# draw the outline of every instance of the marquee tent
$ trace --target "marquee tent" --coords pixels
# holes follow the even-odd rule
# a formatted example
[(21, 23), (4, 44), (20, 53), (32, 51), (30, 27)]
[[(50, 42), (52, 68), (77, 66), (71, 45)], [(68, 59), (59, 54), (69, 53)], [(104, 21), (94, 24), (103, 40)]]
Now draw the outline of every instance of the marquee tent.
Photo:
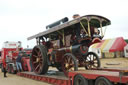
[[(127, 44), (123, 38), (124, 37), (120, 37), (112, 39), (107, 39), (103, 40), (99, 43), (93, 44), (90, 48), (93, 52), (95, 49), (95, 53), (97, 48), (98, 51), (100, 48), (101, 52), (100, 54), (105, 53), (109, 53), (109, 54), (117, 52), (121, 52), (121, 54), (124, 50), (124, 48)], [(113, 55), (115, 55), (114, 53)]]

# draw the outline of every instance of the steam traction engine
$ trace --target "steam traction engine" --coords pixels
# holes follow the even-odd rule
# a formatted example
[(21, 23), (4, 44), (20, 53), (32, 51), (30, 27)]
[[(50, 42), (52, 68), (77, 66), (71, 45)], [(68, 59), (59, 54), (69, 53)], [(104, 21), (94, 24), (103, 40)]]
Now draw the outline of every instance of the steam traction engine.
[(99, 68), (100, 66), (100, 62), (99, 58), (96, 54), (92, 52), (88, 52), (88, 50), (89, 46), (95, 43), (100, 42), (104, 35), (103, 36), (103, 32), (102, 27), (107, 27), (105, 26), (110, 25), (110, 20), (104, 17), (96, 15), (85, 15), (87, 16), (83, 16), (70, 21), (69, 22), (67, 17), (66, 17), (54, 23), (47, 26), (46, 25), (47, 30), (45, 31), (30, 37), (27, 39), (30, 40), (36, 37), (37, 45), (33, 48), (32, 52), (32, 56), (31, 58), (32, 62), (32, 66), (35, 73), (40, 74), (44, 74), (48, 71), (48, 67), (51, 66), (56, 67), (59, 71), (63, 71), (67, 76), (69, 71), (74, 71), (78, 70), (78, 67), (85, 67), (85, 69), (90, 69)]

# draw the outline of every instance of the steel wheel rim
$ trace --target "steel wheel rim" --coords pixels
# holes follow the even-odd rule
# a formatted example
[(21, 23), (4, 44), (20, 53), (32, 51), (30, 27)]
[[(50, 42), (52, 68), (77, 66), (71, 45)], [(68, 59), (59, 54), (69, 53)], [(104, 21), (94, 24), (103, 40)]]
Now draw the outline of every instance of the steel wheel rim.
[(97, 67), (99, 67), (98, 62), (96, 55), (92, 54), (88, 54), (90, 55), (87, 55), (86, 60), (86, 65), (87, 69), (99, 68)]
[(40, 49), (36, 47), (33, 49), (32, 56), (32, 66), (34, 70), (34, 72), (39, 73), (41, 71), (42, 67), (43, 57)]
[(65, 74), (68, 75), (69, 70), (70, 71), (74, 71), (75, 70), (74, 67), (74, 63), (73, 59), (71, 55), (65, 55), (62, 62), (62, 68)]

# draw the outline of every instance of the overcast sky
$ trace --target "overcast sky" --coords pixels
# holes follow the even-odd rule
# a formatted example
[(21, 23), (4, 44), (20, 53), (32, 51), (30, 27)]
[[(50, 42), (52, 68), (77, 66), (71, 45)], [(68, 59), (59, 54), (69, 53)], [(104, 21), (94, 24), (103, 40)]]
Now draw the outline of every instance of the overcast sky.
[(89, 14), (92, 14), (101, 15), (110, 19), (112, 24), (111, 25), (107, 27), (106, 33), (104, 38), (108, 38), (123, 37), (127, 39), (128, 39), (128, 0), (0, 0), (0, 48), (2, 48), (2, 46), (3, 42), (8, 41), (21, 41), (24, 48), (28, 45), (32, 48), (35, 44), (36, 46), (35, 39), (33, 40), (27, 41), (27, 38), (33, 35), (43, 31), (45, 30), (45, 26), (60, 19), (64, 17), (68, 17), (71, 21), (73, 13), (74, 14), (80, 14), (81, 16)]

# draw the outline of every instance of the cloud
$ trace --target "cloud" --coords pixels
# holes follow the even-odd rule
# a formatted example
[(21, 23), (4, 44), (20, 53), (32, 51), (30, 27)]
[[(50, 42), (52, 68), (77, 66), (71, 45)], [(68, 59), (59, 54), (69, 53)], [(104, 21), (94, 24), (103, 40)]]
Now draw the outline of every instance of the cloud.
[(106, 31), (105, 39), (106, 38), (108, 38), (122, 36), (125, 38), (128, 38), (127, 34), (128, 24), (127, 26), (128, 18), (128, 11), (126, 11), (128, 8), (128, 4), (127, 6), (128, 1), (126, 0), (74, 0), (76, 1), (72, 0), (38, 0), (0, 0), (0, 40), (1, 38), (0, 44), (6, 41), (16, 41), (21, 40), (23, 44), (24, 48), (25, 46), (26, 48), (27, 44), (30, 44), (32, 48), (35, 44), (35, 40), (31, 41), (27, 41), (26, 39), (30, 36), (36, 34), (45, 30), (45, 26), (58, 20), (66, 16), (69, 17), (70, 21), (72, 19), (72, 15), (78, 13), (81, 15), (91, 14), (95, 14), (104, 16), (108, 18), (112, 21), (112, 25), (108, 26), (108, 28)]

